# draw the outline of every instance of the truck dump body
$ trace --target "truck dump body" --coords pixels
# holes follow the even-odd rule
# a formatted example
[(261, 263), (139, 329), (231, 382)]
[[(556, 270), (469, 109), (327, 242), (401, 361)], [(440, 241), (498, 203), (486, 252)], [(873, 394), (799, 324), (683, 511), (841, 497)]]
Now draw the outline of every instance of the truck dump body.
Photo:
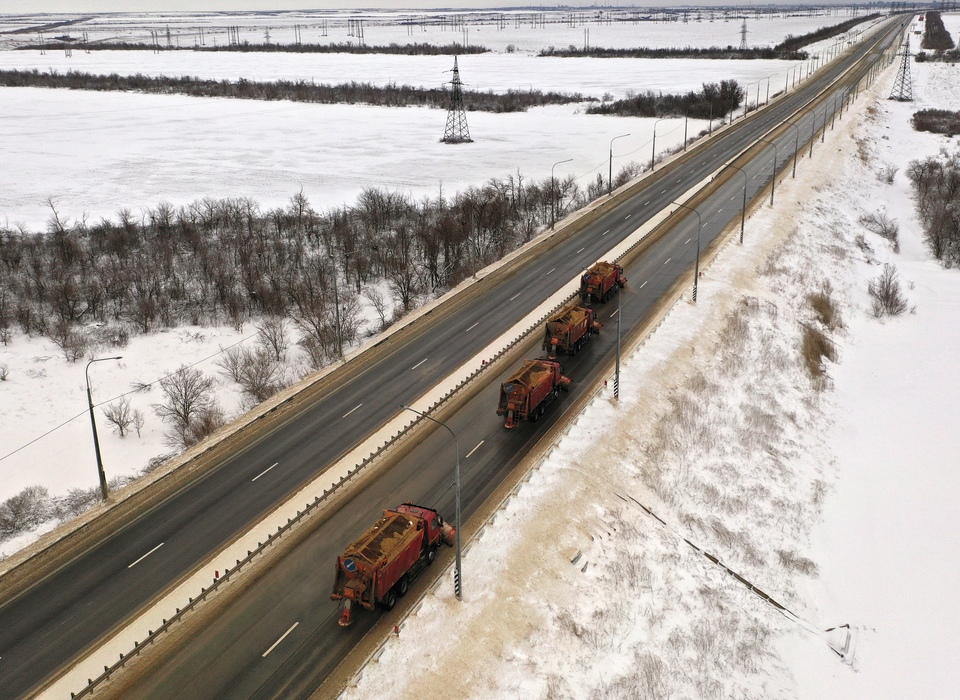
[(617, 288), (622, 288), (626, 283), (622, 268), (619, 264), (606, 262), (596, 262), (581, 278), (581, 296), (585, 304), (593, 300), (603, 303), (607, 301)]
[(351, 603), (357, 603), (371, 611), (377, 603), (386, 602), (389, 608), (393, 600), (406, 591), (406, 586), (396, 589), (401, 579), (413, 577), (431, 560), (441, 541), (452, 544), (454, 532), (433, 509), (404, 503), (395, 510), (385, 510), (380, 520), (360, 537), (345, 548), (344, 552), (337, 560), (335, 580), (331, 599), (347, 601), (339, 623), (343, 626), (350, 625)]
[(572, 306), (562, 310), (559, 314), (548, 321), (546, 325), (543, 348), (552, 358), (561, 352), (569, 354), (575, 354), (589, 338), (591, 333), (599, 333), (601, 325), (596, 320), (592, 309), (579, 306)]
[(535, 420), (543, 411), (547, 403), (558, 395), (559, 390), (568, 388), (570, 380), (562, 375), (559, 363), (551, 360), (529, 360), (502, 385), (497, 414), (506, 416), (506, 427), (511, 428), (523, 420)]

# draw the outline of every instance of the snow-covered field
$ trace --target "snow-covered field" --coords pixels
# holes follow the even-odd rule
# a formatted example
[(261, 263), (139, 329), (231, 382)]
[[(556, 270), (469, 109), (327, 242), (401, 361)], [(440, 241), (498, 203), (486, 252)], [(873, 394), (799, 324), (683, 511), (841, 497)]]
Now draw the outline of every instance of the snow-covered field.
[[(122, 207), (137, 213), (164, 200), (178, 206), (205, 198), (250, 197), (265, 207), (284, 206), (301, 188), (313, 206), (320, 210), (351, 203), (365, 187), (380, 187), (434, 197), (442, 186), (447, 193), (520, 171), (525, 178), (546, 179), (554, 163), (573, 158), (556, 169), (556, 176), (574, 175), (582, 186), (606, 171), (610, 139), (629, 132), (615, 144), (614, 167), (650, 159), (654, 121), (583, 114), (582, 105), (552, 106), (515, 114), (468, 113), (467, 119), (474, 143), (455, 146), (440, 143), (447, 117), (443, 110), (239, 101), (168, 96), (4, 88), (0, 152), (18, 167), (0, 172), (0, 222), (42, 230), (51, 214), (50, 203), (68, 220), (114, 218)], [(216, 79), (350, 81), (435, 87), (450, 81), (451, 57), (336, 54), (217, 54), (186, 52), (74, 52), (0, 51), (0, 68), (182, 76)], [(749, 102), (763, 101), (809, 70), (804, 62), (539, 58), (531, 54), (500, 52), (459, 57), (460, 76), (468, 89), (502, 91), (527, 88), (621, 98), (631, 91), (659, 90), (672, 93), (701, 89), (702, 83), (734, 78), (747, 88)], [(710, 28), (728, 24), (703, 22), (620, 25), (619, 32), (632, 32), (625, 44), (650, 43), (663, 34), (676, 46), (679, 26), (692, 45), (716, 35)], [(770, 42), (847, 19), (845, 15), (758, 21)], [(684, 124), (679, 118), (657, 126), (657, 144), (666, 150), (683, 141)], [(688, 130), (691, 136), (706, 128), (706, 122), (690, 122)], [(835, 39), (811, 46), (810, 52), (825, 50)], [(616, 44), (596, 39), (593, 46)]]
[[(912, 132), (908, 117), (920, 107), (958, 108), (952, 65), (914, 65), (915, 103), (887, 102), (893, 68), (793, 181), (785, 179), (778, 204), (751, 217), (745, 247), (728, 246), (706, 274), (697, 306), (681, 301), (654, 336), (626, 361), (620, 406), (605, 391), (587, 410), (464, 558), (465, 603), (458, 604), (448, 583), (428, 598), (346, 697), (404, 697), (413, 692), (475, 698), (514, 697), (854, 698), (953, 697), (960, 677), (954, 644), (960, 616), (954, 593), (960, 578), (960, 557), (948, 534), (957, 528), (960, 449), (950, 400), (960, 389), (955, 353), (960, 344), (960, 276), (933, 263), (924, 249), (903, 172), (910, 161), (952, 146), (946, 138)], [(807, 296), (828, 284), (844, 325), (829, 333), (840, 347), (840, 364), (828, 363), (826, 384), (817, 391), (799, 354), (802, 323), (815, 323)], [(912, 311), (898, 318), (878, 320), (871, 315), (866, 283), (877, 276), (881, 261), (897, 265)], [(860, 216), (884, 208), (900, 223), (901, 253), (857, 223)], [(794, 613), (784, 615), (696, 551), (683, 538), (710, 552)], [(417, 639), (444, 639), (442, 659), (424, 663)], [(892, 186), (878, 181), (877, 172), (888, 163), (900, 167)], [(835, 652), (847, 642), (843, 624), (854, 628), (846, 660)], [(874, 252), (865, 252), (854, 241), (861, 232)], [(667, 525), (649, 516), (637, 502), (653, 510)]]
[[(957, 549), (951, 546), (960, 454), (949, 397), (960, 391), (955, 349), (960, 346), (960, 276), (931, 262), (921, 243), (904, 172), (910, 160), (935, 153), (950, 140), (910, 130), (909, 115), (920, 107), (960, 108), (955, 66), (913, 64), (915, 103), (887, 102), (895, 67), (798, 169), (797, 181), (783, 180), (774, 209), (765, 206), (748, 221), (746, 246), (728, 246), (705, 274), (697, 306), (680, 301), (654, 336), (624, 364), (620, 405), (603, 393), (465, 557), (465, 602), (457, 603), (448, 584), (430, 595), (349, 697), (529, 697), (850, 698), (951, 697), (960, 679), (953, 647), (960, 611), (952, 596), (960, 577)], [(314, 206), (341, 204), (385, 167), (370, 151), (395, 158), (395, 173), (422, 172), (431, 183), (398, 185), (430, 194), (514, 171), (543, 178), (552, 163), (571, 156), (587, 175), (605, 167), (609, 139), (628, 130), (642, 135), (614, 155), (644, 161), (651, 130), (639, 120), (593, 120), (569, 110), (537, 110), (499, 122), (469, 114), (474, 139), (468, 169), (444, 145), (428, 165), (410, 159), (434, 146), (444, 115), (430, 112), (431, 126), (417, 110), (387, 111), (358, 122), (368, 108), (349, 108), (337, 130), (341, 149), (362, 125), (366, 148), (312, 151), (309, 139), (328, 135), (331, 108), (131, 95), (99, 95), (4, 89), (0, 148), (23, 170), (0, 174), (0, 217), (42, 227), (48, 196), (69, 216), (113, 216), (116, 210), (214, 196), (250, 196), (269, 206), (285, 202), (301, 184)], [(0, 500), (33, 483), (57, 492), (96, 485), (81, 363), (69, 364), (49, 341), (16, 337), (0, 354), (11, 373), (0, 385)], [(189, 328), (132, 340), (120, 360), (90, 367), (97, 402), (119, 394), (253, 334), (245, 329)], [(814, 323), (806, 296), (828, 283), (844, 325), (831, 333), (842, 354), (822, 389), (816, 389), (799, 354), (802, 323)], [(165, 448), (150, 394), (134, 394), (148, 418), (142, 437), (112, 435), (101, 420), (100, 433), (108, 476), (134, 473)], [(866, 287), (884, 260), (897, 264), (913, 313), (879, 322), (870, 315)], [(858, 224), (859, 216), (885, 207), (900, 223), (901, 254)], [(681, 539), (703, 547), (795, 613), (802, 623), (780, 614)], [(842, 638), (811, 633), (845, 623), (856, 627), (856, 650), (845, 665), (828, 645)], [(328, 201), (308, 177), (318, 160), (330, 162), (328, 178), (357, 178)], [(396, 138), (386, 150), (369, 140), (388, 124)], [(422, 639), (442, 640), (440, 655), (424, 660)], [(682, 128), (659, 126), (657, 142), (682, 139)], [(572, 71), (563, 89), (591, 92), (590, 76), (580, 83)], [(892, 186), (876, 179), (885, 164), (900, 167)], [(689, 63), (690, 88), (702, 83), (701, 63)], [(610, 91), (629, 89), (631, 79), (611, 75)], [(868, 256), (854, 241), (863, 232), (874, 251)], [(960, 24), (956, 15), (944, 18), (955, 37)], [(250, 162), (260, 163), (260, 172), (244, 181)], [(0, 548), (8, 553), (24, 540), (6, 541)], [(667, 525), (650, 517), (636, 502), (652, 509)], [(398, 135), (419, 128), (416, 140)]]
[[(549, 47), (583, 46), (625, 48), (641, 45), (656, 48), (684, 46), (701, 47), (740, 45), (743, 20), (747, 22), (747, 45), (766, 46), (778, 44), (787, 35), (801, 35), (848, 20), (853, 16), (849, 7), (771, 13), (690, 11), (685, 22), (681, 15), (669, 16), (653, 10), (571, 11), (513, 10), (501, 12), (412, 12), (358, 11), (291, 12), (270, 14), (122, 13), (95, 16), (81, 23), (45, 32), (44, 36), (52, 54), (61, 44), (54, 38), (67, 35), (81, 41), (85, 35), (90, 43), (121, 41), (154, 44), (154, 35), (161, 46), (188, 48), (201, 44), (208, 47), (228, 45), (231, 38), (227, 28), (234, 30), (234, 42), (293, 44), (299, 39), (302, 44), (359, 43), (357, 20), (361, 23), (364, 44), (371, 46), (419, 43), (442, 45), (453, 43), (481, 46), (494, 51), (536, 52)], [(56, 15), (0, 15), (0, 32), (38, 26), (67, 19)], [(41, 39), (36, 31), (0, 37), (0, 46), (35, 44)]]

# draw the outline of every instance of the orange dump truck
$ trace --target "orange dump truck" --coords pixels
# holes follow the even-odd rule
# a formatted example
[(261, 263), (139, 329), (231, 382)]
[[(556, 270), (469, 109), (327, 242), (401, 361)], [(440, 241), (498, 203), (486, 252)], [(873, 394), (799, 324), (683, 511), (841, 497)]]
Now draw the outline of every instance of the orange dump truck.
[(354, 602), (371, 611), (378, 604), (390, 610), (398, 598), (406, 593), (410, 584), (423, 569), (433, 561), (441, 542), (451, 546), (455, 543), (455, 529), (443, 521), (437, 510), (405, 503), (392, 510), (386, 510), (380, 520), (358, 539), (348, 546), (337, 560), (335, 579), (331, 599), (345, 601), (339, 620), (340, 626), (349, 626), (352, 622), (352, 609)]
[(542, 415), (547, 405), (557, 397), (561, 389), (567, 390), (571, 380), (563, 375), (560, 363), (552, 360), (539, 359), (526, 361), (523, 366), (501, 385), (500, 396), (497, 415), (506, 416), (505, 427), (512, 428), (524, 420), (535, 421)]
[(581, 288), (580, 292), (583, 303), (588, 304), (591, 300), (603, 303), (607, 301), (616, 290), (625, 286), (627, 280), (623, 275), (623, 269), (618, 263), (598, 262), (583, 274), (581, 278)]
[(548, 353), (551, 358), (556, 357), (559, 353), (574, 354), (590, 339), (591, 334), (599, 333), (602, 324), (596, 321), (593, 309), (574, 305), (563, 310), (547, 322), (543, 346), (543, 350)]

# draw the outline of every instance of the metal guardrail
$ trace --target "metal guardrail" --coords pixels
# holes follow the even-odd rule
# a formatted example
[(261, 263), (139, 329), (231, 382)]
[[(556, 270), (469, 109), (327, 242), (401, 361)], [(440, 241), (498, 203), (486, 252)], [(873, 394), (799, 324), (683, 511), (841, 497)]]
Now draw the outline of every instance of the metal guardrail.
[[(104, 672), (95, 678), (89, 678), (86, 686), (78, 692), (71, 692), (71, 698), (82, 698), (92, 695), (95, 689), (110, 680), (113, 675), (123, 670), (129, 661), (139, 656), (144, 649), (155, 642), (162, 635), (225, 583), (250, 564), (306, 517), (310, 514), (372, 462), (378, 458), (405, 436), (424, 419), (418, 417), (350, 470), (321, 495), (309, 502), (283, 525), (278, 526), (277, 532), (268, 535), (266, 541), (259, 543), (257, 548), (248, 551), (246, 557), (236, 560), (234, 567), (228, 569), (208, 587), (202, 587), (199, 596), (188, 598), (188, 602), (183, 608), (176, 608), (175, 614), (170, 619), (163, 619), (162, 624), (155, 630), (148, 630), (148, 636), (141, 642), (135, 640), (133, 649), (126, 654), (120, 653), (120, 659), (111, 666), (104, 665)], [(492, 358), (471, 373), (424, 411), (428, 415), (441, 407), (518, 345), (523, 342), (551, 316), (573, 300), (578, 294), (573, 293), (540, 317), (518, 336), (494, 354)]]
[[(88, 679), (87, 685), (77, 693), (71, 692), (71, 698), (82, 698), (93, 694), (94, 690), (124, 668), (127, 662), (140, 655), (144, 648), (156, 642), (158, 638), (238, 572), (251, 563), (271, 545), (275, 543), (295, 525), (316, 509), (345, 484), (407, 434), (424, 419), (417, 418), (350, 470), (321, 494), (290, 518), (254, 550), (248, 550), (247, 556), (237, 561), (233, 568), (229, 568), (208, 587), (202, 587), (199, 596), (189, 598), (187, 606), (176, 609), (176, 613), (169, 619), (163, 619), (162, 625), (156, 630), (149, 630), (148, 635), (142, 643), (135, 641), (133, 649), (125, 655), (121, 652), (120, 659), (111, 666), (104, 666), (104, 672), (94, 679)], [(427, 408), (424, 413), (429, 414), (437, 410), (471, 382), (490, 368), (506, 354), (528, 338), (531, 332), (540, 327), (546, 319), (574, 299), (578, 294), (572, 293), (532, 324), (522, 333), (494, 354), (494, 356), (459, 382), (456, 386)], [(519, 485), (506, 497), (477, 531), (477, 537), (495, 518), (497, 513), (505, 506), (520, 487)], [(622, 260), (648, 239), (646, 234), (621, 253), (617, 260)], [(382, 644), (370, 658), (383, 652)], [(664, 322), (661, 318), (654, 330)], [(599, 394), (600, 387), (593, 394)], [(729, 244), (728, 240), (723, 247)]]

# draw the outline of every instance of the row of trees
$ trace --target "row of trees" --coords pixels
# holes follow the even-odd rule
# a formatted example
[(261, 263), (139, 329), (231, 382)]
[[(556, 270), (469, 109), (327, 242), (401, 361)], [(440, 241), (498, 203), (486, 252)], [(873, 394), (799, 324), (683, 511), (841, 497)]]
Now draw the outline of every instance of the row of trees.
[(960, 266), (960, 150), (950, 153), (943, 149), (939, 155), (910, 162), (907, 172), (915, 195), (918, 215), (924, 229), (924, 239), (927, 246), (936, 259), (948, 267)]
[[(491, 50), (483, 46), (454, 43), (441, 45), (425, 43), (370, 45), (355, 43), (330, 43), (326, 44), (308, 43), (287, 44), (277, 43), (253, 43), (246, 41), (240, 43), (208, 46), (176, 46), (153, 43), (104, 41), (91, 43), (78, 42), (84, 50), (135, 51), (184, 51), (322, 53), (382, 54), (401, 55), (461, 55), (486, 53)], [(49, 45), (32, 44), (18, 47), (22, 50), (39, 50), (43, 48), (49, 49)]]
[(714, 119), (722, 117), (740, 106), (744, 98), (744, 91), (735, 80), (725, 80), (718, 83), (704, 83), (701, 91), (691, 91), (682, 95), (667, 95), (649, 90), (640, 94), (629, 94), (627, 98), (589, 107), (585, 111), (590, 114), (612, 114), (620, 116), (649, 117), (659, 117), (667, 115), (678, 115), (701, 119)]
[(798, 50), (807, 45), (843, 34), (853, 27), (882, 17), (877, 13), (854, 18), (834, 25), (823, 27), (817, 30), (796, 37), (789, 35), (774, 48), (780, 51), (789, 52)]
[(772, 47), (737, 48), (731, 45), (724, 47), (672, 47), (655, 48), (651, 47), (611, 48), (599, 47), (581, 48), (571, 45), (565, 48), (549, 47), (540, 51), (538, 55), (542, 57), (583, 57), (606, 58), (650, 58), (655, 59), (676, 58), (757, 60), (804, 60), (808, 57), (806, 52), (795, 50), (782, 50)]
[[(199, 97), (223, 97), (257, 100), (283, 100), (327, 104), (365, 104), (390, 107), (415, 106), (449, 109), (451, 102), (451, 92), (444, 88), (428, 88), (391, 84), (380, 86), (372, 83), (352, 81), (333, 85), (300, 80), (252, 81), (241, 78), (237, 81), (204, 79), (193, 77), (99, 74), (72, 71), (61, 73), (56, 71), (44, 72), (34, 70), (0, 70), (0, 85), (11, 87), (41, 87), (101, 91), (133, 91), (156, 94), (176, 93)], [(504, 93), (463, 90), (463, 105), (468, 110), (500, 113), (526, 111), (529, 107), (589, 101), (579, 93), (544, 92), (532, 90), (510, 90)]]
[(911, 120), (914, 129), (918, 131), (924, 131), (952, 136), (960, 133), (960, 111), (937, 109), (923, 109), (914, 113)]
[[(385, 325), (414, 306), (422, 295), (442, 291), (523, 244), (550, 223), (552, 208), (560, 215), (606, 192), (603, 176), (581, 189), (573, 179), (528, 181), (519, 173), (446, 197), (443, 193), (417, 201), (408, 195), (380, 189), (365, 189), (355, 204), (318, 213), (300, 192), (285, 207), (263, 211), (250, 199), (205, 199), (177, 208), (165, 202), (136, 215), (125, 208), (113, 219), (64, 221), (51, 202), (51, 217), (45, 233), (0, 227), (0, 342), (11, 342), (13, 330), (50, 337), (71, 361), (84, 357), (93, 346), (122, 345), (131, 335), (186, 324), (242, 324), (252, 319), (290, 318), (313, 368), (339, 356), (341, 346), (355, 340), (359, 331), (359, 296), (363, 292)], [(628, 181), (639, 169), (634, 165), (619, 172), (615, 186)], [(391, 298), (366, 287), (370, 281), (385, 281)]]
[(944, 26), (940, 12), (932, 11), (925, 12), (925, 28), (923, 38), (921, 44), (921, 48), (938, 52), (948, 51), (955, 48), (955, 44), (949, 33)]

